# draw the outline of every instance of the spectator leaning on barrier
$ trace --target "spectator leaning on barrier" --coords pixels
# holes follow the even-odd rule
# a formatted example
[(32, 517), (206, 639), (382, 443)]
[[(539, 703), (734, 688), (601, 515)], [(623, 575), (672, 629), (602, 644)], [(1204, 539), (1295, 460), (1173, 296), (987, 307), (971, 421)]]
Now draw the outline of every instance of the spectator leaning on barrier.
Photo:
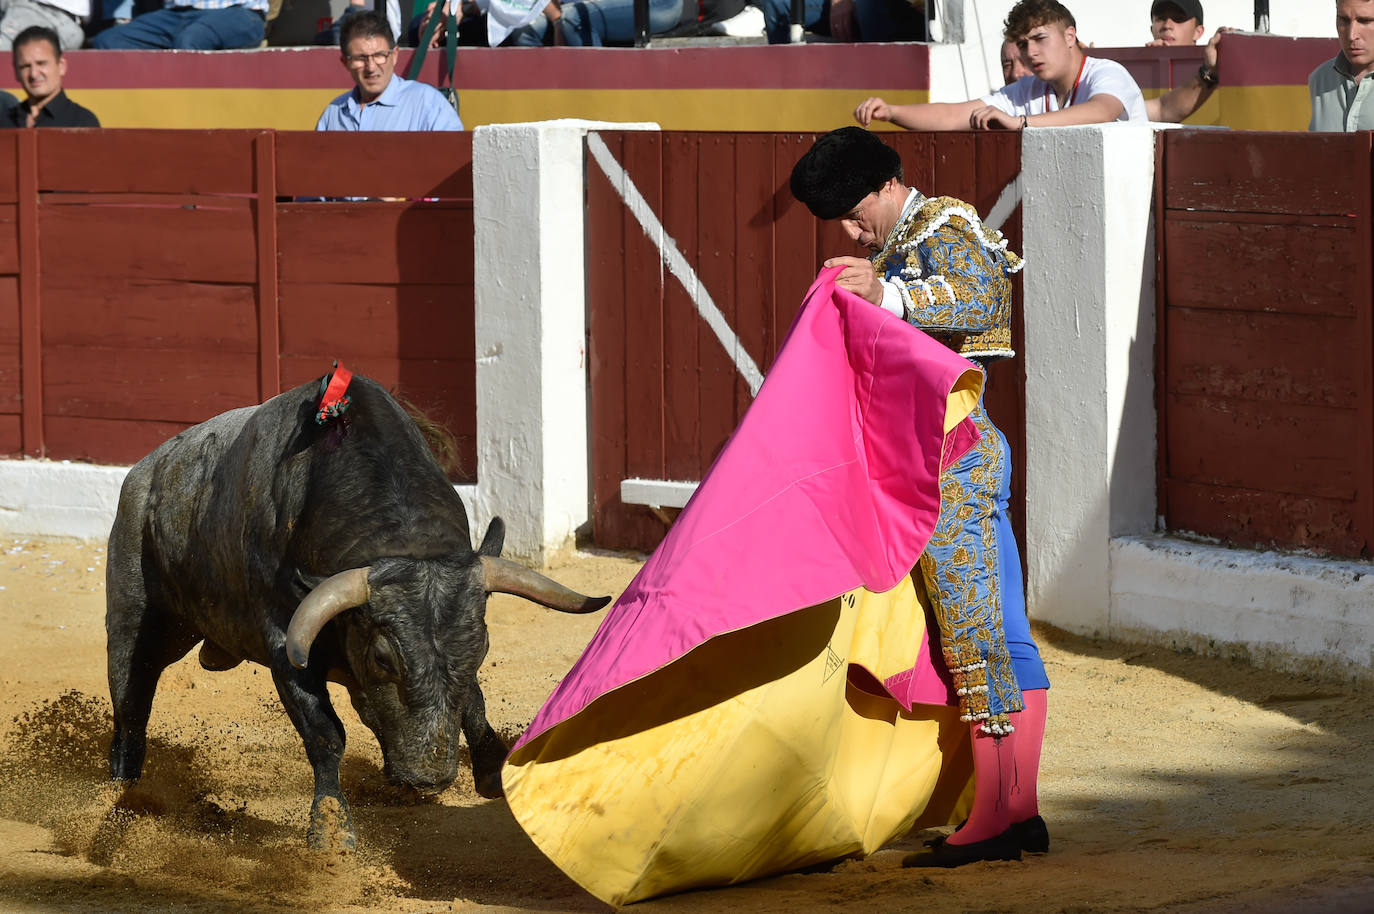
[(0, 0), (0, 51), (11, 50), (15, 38), (23, 31), (32, 26), (45, 26), (57, 33), (62, 51), (80, 48), (85, 40), (83, 21), (91, 14), (90, 0)]
[(12, 58), (16, 79), (27, 94), (26, 99), (0, 114), (0, 126), (15, 128), (38, 127), (100, 127), (99, 121), (93, 112), (67, 98), (62, 86), (67, 67), (56, 31), (42, 26), (32, 26), (14, 38)]
[(355, 88), (333, 100), (324, 110), (315, 126), (317, 130), (348, 131), (397, 131), (464, 130), (463, 125), (452, 104), (435, 88), (425, 83), (407, 80), (395, 74), (397, 52), (390, 28), (382, 14), (369, 10), (350, 15), (342, 24), (340, 39), (342, 62), (356, 84)]
[(965, 102), (889, 105), (879, 97), (868, 98), (857, 107), (853, 117), (866, 127), (874, 120), (886, 120), (911, 130), (984, 129), (1014, 129), (1148, 119), (1142, 92), (1125, 69), (1113, 60), (1086, 57), (1078, 42), (1075, 19), (1058, 0), (1021, 0), (1008, 12), (1003, 37), (1014, 40), (1033, 73), (989, 95)]
[(1152, 39), (1146, 46), (1168, 46), (1195, 45), (1205, 33), (1203, 8), (1199, 0), (1156, 0), (1150, 9)]
[(1336, 25), (1341, 50), (1333, 59), (1322, 64), (1311, 73), (1308, 81), (1312, 112), (1308, 130), (1331, 132), (1350, 132), (1374, 129), (1374, 104), (1369, 76), (1374, 72), (1374, 0), (1336, 0)]
[(166, 0), (164, 8), (139, 14), (127, 22), (99, 33), (89, 42), (92, 48), (107, 50), (162, 49), (193, 50), (226, 50), (258, 47), (264, 39), (269, 0)]

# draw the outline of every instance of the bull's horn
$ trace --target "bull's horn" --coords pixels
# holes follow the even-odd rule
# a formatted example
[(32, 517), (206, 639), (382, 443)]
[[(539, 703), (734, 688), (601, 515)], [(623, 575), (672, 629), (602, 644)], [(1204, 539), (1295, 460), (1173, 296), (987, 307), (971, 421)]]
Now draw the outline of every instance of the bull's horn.
[(611, 597), (589, 597), (571, 590), (544, 576), (508, 560), (483, 554), (480, 558), (483, 571), (485, 589), (488, 593), (499, 592), (520, 596), (550, 608), (567, 613), (589, 613), (601, 609), (611, 601)]
[(286, 647), (289, 660), (294, 667), (304, 670), (314, 640), (325, 624), (340, 613), (365, 603), (370, 599), (370, 588), (368, 582), (369, 566), (337, 573), (320, 583), (301, 601), (293, 615), (287, 630)]

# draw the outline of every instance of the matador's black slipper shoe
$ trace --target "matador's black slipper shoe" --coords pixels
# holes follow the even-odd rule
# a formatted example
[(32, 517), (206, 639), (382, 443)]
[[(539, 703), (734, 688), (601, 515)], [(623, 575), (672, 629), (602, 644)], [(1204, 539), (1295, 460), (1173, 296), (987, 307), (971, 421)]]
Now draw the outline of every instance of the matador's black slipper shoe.
[(1039, 814), (1028, 819), (1012, 824), (1011, 829), (1021, 850), (1027, 853), (1043, 854), (1049, 851), (1050, 839), (1046, 823)]
[(947, 840), (932, 846), (930, 850), (909, 855), (902, 861), (902, 867), (933, 868), (952, 868), (975, 862), (987, 860), (1020, 860), (1021, 848), (1018, 843), (1012, 827), (998, 835), (985, 840), (968, 844), (951, 844)]

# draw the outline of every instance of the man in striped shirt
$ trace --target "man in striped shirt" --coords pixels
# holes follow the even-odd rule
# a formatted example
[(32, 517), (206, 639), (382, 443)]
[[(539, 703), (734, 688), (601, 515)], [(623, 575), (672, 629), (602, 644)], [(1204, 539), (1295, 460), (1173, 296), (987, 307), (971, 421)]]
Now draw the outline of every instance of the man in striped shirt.
[(91, 40), (91, 47), (99, 49), (150, 49), (217, 50), (259, 47), (264, 37), (269, 0), (165, 0), (164, 8), (141, 14), (126, 23), (101, 32)]

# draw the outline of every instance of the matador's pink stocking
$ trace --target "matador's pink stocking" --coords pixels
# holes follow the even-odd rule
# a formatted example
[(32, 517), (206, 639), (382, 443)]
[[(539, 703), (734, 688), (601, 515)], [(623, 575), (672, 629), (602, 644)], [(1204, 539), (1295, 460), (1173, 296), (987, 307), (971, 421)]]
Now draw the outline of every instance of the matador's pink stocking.
[(972, 723), (970, 727), (973, 747), (975, 793), (973, 807), (965, 824), (947, 838), (947, 843), (953, 845), (970, 844), (992, 838), (1006, 831), (1010, 824), (1009, 791), (1015, 766), (1015, 744), (1018, 733), (997, 737), (984, 733), (981, 723)]

